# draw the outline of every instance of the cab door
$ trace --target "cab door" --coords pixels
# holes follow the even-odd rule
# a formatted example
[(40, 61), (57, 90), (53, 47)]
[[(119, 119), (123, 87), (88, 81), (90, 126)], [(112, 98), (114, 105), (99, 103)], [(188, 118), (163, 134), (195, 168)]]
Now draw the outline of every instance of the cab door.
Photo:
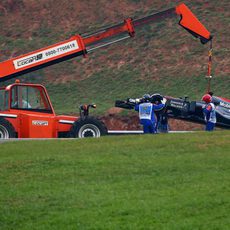
[(11, 91), (10, 106), (11, 112), (15, 112), (18, 116), (18, 138), (52, 138), (57, 137), (56, 116), (53, 109), (45, 89), (42, 85), (32, 84), (15, 84), (11, 86)]

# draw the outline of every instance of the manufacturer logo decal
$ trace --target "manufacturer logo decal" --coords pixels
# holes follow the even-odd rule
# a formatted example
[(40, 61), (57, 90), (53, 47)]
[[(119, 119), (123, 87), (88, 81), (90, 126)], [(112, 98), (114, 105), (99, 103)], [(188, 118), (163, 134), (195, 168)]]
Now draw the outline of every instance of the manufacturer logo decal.
[(42, 59), (42, 55), (43, 57), (42, 53), (37, 55), (36, 55), (22, 60), (17, 62), (18, 67), (26, 65), (38, 60)]
[(48, 126), (48, 121), (34, 120), (32, 121), (32, 125), (37, 126)]

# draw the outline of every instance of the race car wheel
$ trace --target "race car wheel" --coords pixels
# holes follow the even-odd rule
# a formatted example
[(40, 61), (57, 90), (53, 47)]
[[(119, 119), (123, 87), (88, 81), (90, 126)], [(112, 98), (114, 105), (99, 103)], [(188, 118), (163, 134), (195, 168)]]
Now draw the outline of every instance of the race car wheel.
[(4, 139), (15, 138), (16, 136), (15, 130), (11, 123), (5, 119), (4, 118), (0, 118), (0, 139)]
[(73, 125), (70, 131), (70, 137), (75, 138), (79, 138), (94, 137), (96, 138), (107, 134), (107, 129), (103, 122), (102, 122), (95, 118), (91, 117), (87, 117), (87, 118), (77, 120)]

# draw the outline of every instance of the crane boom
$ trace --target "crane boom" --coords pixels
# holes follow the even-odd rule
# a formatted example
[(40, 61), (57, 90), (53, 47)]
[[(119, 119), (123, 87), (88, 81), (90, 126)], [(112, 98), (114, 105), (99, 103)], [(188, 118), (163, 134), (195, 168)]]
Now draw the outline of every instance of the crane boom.
[[(122, 23), (106, 28), (96, 31), (97, 32), (81, 35), (77, 34), (69, 39), (52, 45), (26, 54), (4, 61), (0, 63), (0, 82), (28, 73), (41, 68), (73, 58), (77, 56), (85, 55), (95, 49), (100, 48), (133, 36), (135, 35), (135, 28), (147, 24), (178, 15), (182, 16), (181, 17), (179, 24), (196, 37), (204, 44), (213, 39), (210, 33), (189, 9), (185, 4), (181, 4), (176, 7), (138, 19), (127, 18)], [(109, 41), (107, 40), (111, 38), (115, 40)]]

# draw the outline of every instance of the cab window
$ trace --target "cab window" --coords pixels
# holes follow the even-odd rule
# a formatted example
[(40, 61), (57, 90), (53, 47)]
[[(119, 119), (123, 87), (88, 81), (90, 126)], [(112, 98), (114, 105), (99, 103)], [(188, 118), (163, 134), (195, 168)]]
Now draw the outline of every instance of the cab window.
[(16, 109), (20, 109), (37, 111), (46, 112), (52, 112), (51, 106), (50, 105), (43, 88), (39, 86), (19, 86), (17, 85), (12, 87), (11, 94), (11, 108)]

